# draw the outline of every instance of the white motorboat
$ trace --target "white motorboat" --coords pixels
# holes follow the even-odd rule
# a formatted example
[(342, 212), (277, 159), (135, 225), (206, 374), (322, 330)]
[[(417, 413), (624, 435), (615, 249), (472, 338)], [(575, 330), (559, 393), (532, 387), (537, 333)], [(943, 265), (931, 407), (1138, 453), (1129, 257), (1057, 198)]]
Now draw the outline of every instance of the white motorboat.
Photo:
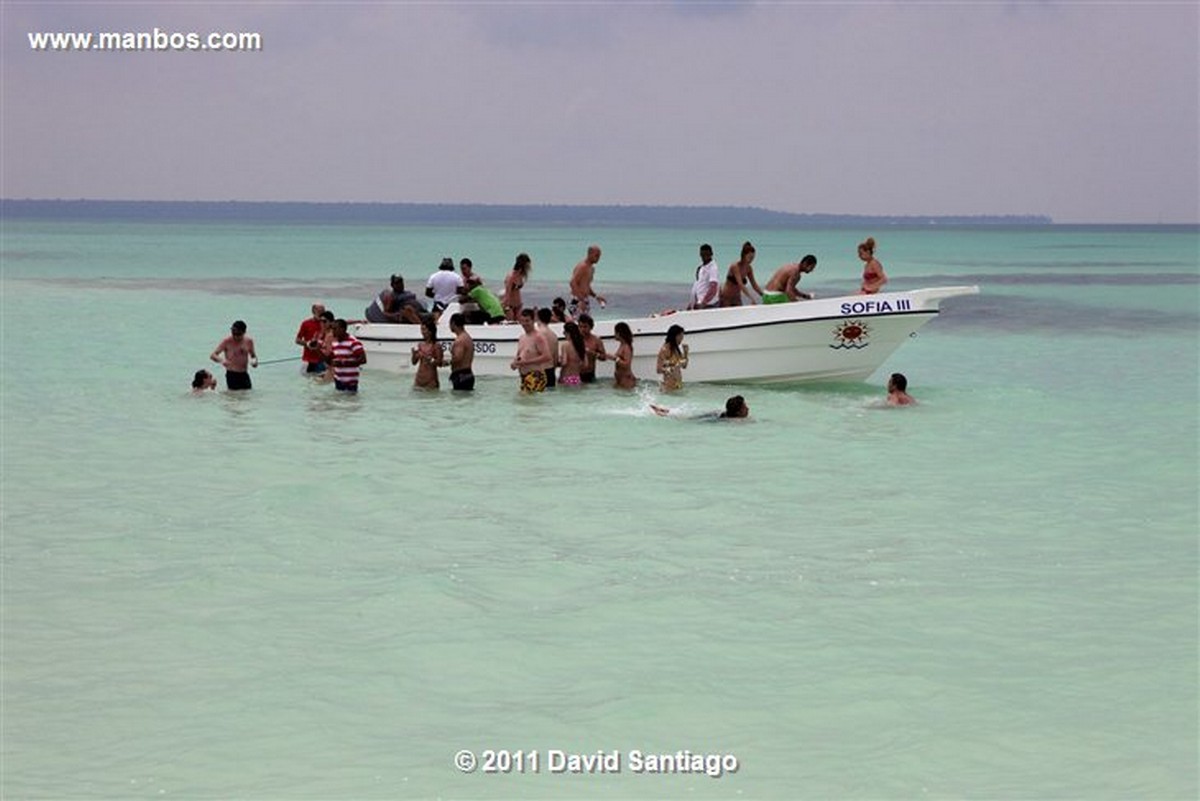
[[(826, 298), (786, 303), (683, 311), (642, 318), (624, 318), (634, 334), (634, 374), (640, 379), (655, 378), (656, 355), (670, 325), (682, 325), (691, 352), (684, 379), (689, 382), (792, 382), (866, 379), (902, 344), (935, 315), (944, 299), (978, 293), (978, 286), (955, 286)], [(350, 333), (362, 341), (368, 357), (365, 368), (411, 373), (411, 351), (422, 339), (419, 325), (360, 323), (351, 326)], [(478, 376), (516, 376), (510, 366), (522, 328), (518, 323), (466, 326), (475, 346), (474, 373)], [(596, 319), (594, 329), (611, 355), (617, 349), (613, 328), (622, 318)], [(438, 337), (448, 350), (453, 337), (448, 326), (450, 316), (460, 309), (454, 304), (439, 317)], [(597, 362), (597, 378), (612, 378), (613, 361)], [(562, 324), (551, 324), (551, 328), (562, 337)]]

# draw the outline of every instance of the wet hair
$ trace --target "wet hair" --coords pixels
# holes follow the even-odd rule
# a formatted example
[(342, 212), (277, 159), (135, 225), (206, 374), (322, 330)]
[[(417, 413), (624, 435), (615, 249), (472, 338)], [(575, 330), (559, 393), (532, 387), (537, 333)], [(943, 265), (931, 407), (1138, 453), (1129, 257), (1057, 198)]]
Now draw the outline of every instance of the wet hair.
[(873, 256), (876, 247), (876, 243), (873, 237), (869, 237), (859, 244), (858, 248), (865, 251), (869, 254)]
[(632, 346), (633, 342), (633, 335), (629, 325), (623, 321), (617, 323), (614, 327), (614, 334), (615, 338), (624, 343)]
[(743, 258), (750, 253), (756, 253), (756, 250), (752, 243), (747, 241), (742, 245), (741, 252), (741, 257)]
[(807, 254), (799, 262), (801, 266), (808, 265), (810, 264), (815, 267), (817, 263), (817, 260), (815, 256), (811, 254)]
[(553, 320), (553, 314), (551, 309), (544, 307), (537, 309), (537, 318), (540, 322), (548, 324)]
[(678, 324), (674, 324), (669, 327), (667, 332), (665, 341), (673, 353), (678, 354), (681, 352), (678, 344), (676, 340), (677, 336), (685, 333), (684, 328)]
[(424, 317), (421, 322), (422, 337), (428, 342), (437, 342), (437, 329), (436, 322), (430, 317)]
[(728, 418), (734, 418), (741, 417), (742, 413), (745, 408), (745, 400), (743, 396), (739, 395), (735, 395), (727, 399), (725, 406), (725, 411), (722, 416)]
[(231, 328), (231, 332), (235, 334), (243, 334), (247, 331), (247, 326), (245, 322), (241, 320), (237, 320), (232, 324)]
[(892, 373), (890, 379), (890, 383), (898, 390), (902, 392), (906, 391), (907, 385), (907, 378), (901, 373)]
[(208, 375), (208, 371), (203, 369), (202, 369), (195, 372), (191, 386), (194, 389), (198, 389), (203, 387), (205, 380)]
[(519, 253), (516, 258), (514, 264), (513, 269), (520, 272), (524, 275), (527, 275), (531, 267), (531, 257), (526, 253)]
[(564, 324), (564, 332), (579, 356), (581, 360), (585, 358), (586, 350), (585, 341), (577, 323), (573, 322), (568, 322)]
[(465, 316), (461, 313), (453, 313), (450, 318), (449, 324), (452, 329), (457, 328), (461, 328), (465, 326)]

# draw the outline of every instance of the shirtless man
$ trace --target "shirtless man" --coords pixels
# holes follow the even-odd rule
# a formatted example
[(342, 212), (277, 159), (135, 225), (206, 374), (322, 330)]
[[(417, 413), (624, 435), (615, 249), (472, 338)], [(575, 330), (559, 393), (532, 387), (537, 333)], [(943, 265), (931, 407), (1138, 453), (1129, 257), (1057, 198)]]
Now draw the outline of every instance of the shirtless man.
[[(727, 399), (724, 412), (716, 411), (698, 414), (683, 418), (690, 420), (708, 421), (742, 419), (749, 417), (750, 409), (743, 396), (736, 395)], [(661, 417), (675, 416), (673, 409), (650, 403), (650, 409), (657, 415)]]
[(593, 332), (594, 322), (591, 316), (586, 313), (579, 317), (578, 323), (585, 342), (586, 352), (583, 367), (580, 374), (582, 383), (594, 383), (596, 379), (596, 360), (607, 361), (609, 357), (602, 340)]
[(556, 386), (556, 371), (559, 365), (559, 339), (549, 325), (553, 317), (551, 309), (543, 307), (537, 310), (537, 317), (538, 323), (536, 327), (539, 334), (544, 338), (548, 351), (551, 356), (551, 361), (546, 370), (546, 388), (552, 388)]
[(916, 404), (916, 399), (911, 396), (907, 393), (907, 379), (902, 373), (893, 373), (890, 377), (887, 388), (888, 392), (887, 401), (887, 405), (894, 406), (901, 406)]
[(798, 283), (802, 275), (810, 273), (814, 270), (817, 264), (817, 258), (810, 254), (805, 256), (797, 263), (784, 265), (778, 269), (767, 283), (763, 295), (763, 304), (772, 304), (811, 299), (814, 295), (798, 290)]
[(574, 268), (570, 282), (571, 298), (568, 307), (569, 315), (577, 319), (582, 314), (589, 312), (590, 308), (590, 298), (594, 297), (603, 309), (606, 303), (606, 299), (594, 291), (592, 284), (594, 278), (595, 268), (601, 257), (601, 248), (594, 244), (589, 246), (584, 260), (580, 261)]
[(515, 357), (510, 364), (510, 369), (519, 371), (521, 382), (521, 392), (526, 393), (544, 392), (546, 386), (546, 377), (545, 370), (552, 362), (545, 340), (535, 328), (534, 323), (535, 316), (532, 309), (527, 308), (522, 310), (519, 320), (524, 332), (519, 339)]
[(365, 316), (368, 322), (377, 323), (405, 323), (419, 325), (421, 321), (421, 316), (425, 311), (424, 306), (418, 301), (413, 293), (406, 291), (403, 277), (399, 275), (391, 275), (390, 288), (381, 291), (365, 311)]
[(244, 321), (238, 320), (231, 325), (231, 335), (222, 340), (210, 355), (210, 359), (214, 362), (220, 363), (226, 368), (226, 385), (228, 390), (250, 390), (253, 386), (246, 366), (257, 367), (258, 363), (253, 340), (245, 334), (247, 327)]
[(451, 368), (450, 379), (453, 390), (462, 391), (470, 391), (474, 389), (475, 379), (472, 368), (474, 353), (474, 342), (465, 329), (465, 319), (462, 313), (454, 313), (450, 319), (450, 330), (456, 336), (451, 346)]

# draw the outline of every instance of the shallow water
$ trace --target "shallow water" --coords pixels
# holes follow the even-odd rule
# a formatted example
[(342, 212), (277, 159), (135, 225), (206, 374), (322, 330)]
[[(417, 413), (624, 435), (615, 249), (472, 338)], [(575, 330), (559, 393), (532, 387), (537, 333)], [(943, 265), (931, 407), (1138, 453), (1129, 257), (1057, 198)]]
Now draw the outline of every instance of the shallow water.
[[(295, 356), (292, 338), (312, 299), (355, 317), (398, 259), (435, 266), (451, 242), (495, 285), (518, 248), (534, 255), (533, 301), (564, 293), (566, 272), (593, 238), (606, 248), (596, 281), (615, 317), (684, 302), (698, 235), (709, 238), (726, 264), (744, 236), (755, 239), (763, 266), (814, 251), (822, 263), (804, 285), (830, 295), (854, 286), (853, 233), (500, 229), (31, 223), (5, 224), (3, 299), (3, 795), (14, 797), (494, 798), (498, 797), (1191, 798), (1197, 796), (1197, 262), (1196, 233), (1093, 230), (876, 232), (893, 287), (979, 282), (982, 295), (953, 300), (868, 383), (767, 388), (693, 385), (665, 400), (651, 384), (629, 394), (601, 387), (522, 398), (511, 380), (482, 379), (474, 396), (414, 392), (402, 378), (368, 372), (358, 398), (339, 397), (299, 375), (296, 361), (260, 366), (252, 393), (192, 397), (185, 386), (234, 317), (247, 319), (263, 360)], [(740, 768), (722, 777), (633, 773), (630, 750), (734, 754)], [(459, 749), (538, 751), (539, 774), (461, 773), (451, 762)], [(621, 774), (562, 775), (547, 771), (548, 751), (621, 752)], [(655, 417), (650, 401), (697, 413), (719, 407), (731, 392), (747, 395), (752, 421), (716, 424)], [(882, 385), (891, 370), (906, 372), (918, 407), (881, 408)]]

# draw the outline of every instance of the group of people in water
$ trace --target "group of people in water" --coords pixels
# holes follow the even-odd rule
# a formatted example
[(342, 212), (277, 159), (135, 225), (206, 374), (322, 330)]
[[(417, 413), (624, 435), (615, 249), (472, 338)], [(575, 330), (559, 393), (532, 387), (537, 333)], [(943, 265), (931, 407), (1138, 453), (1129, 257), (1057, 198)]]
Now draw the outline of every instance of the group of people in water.
[[(613, 330), (618, 346), (611, 354), (593, 331), (594, 321), (589, 312), (593, 300), (603, 309), (607, 300), (593, 289), (596, 266), (602, 255), (600, 247), (592, 244), (571, 273), (569, 302), (557, 297), (549, 308), (526, 308), (521, 295), (533, 265), (527, 253), (520, 253), (505, 280), (503, 296), (499, 299), (485, 287), (468, 257), (460, 260), (456, 274), (454, 261), (446, 257), (426, 282), (425, 295), (431, 302), (431, 309), (405, 288), (404, 276), (392, 275), (389, 287), (377, 295), (365, 311), (365, 322), (420, 325), (422, 340), (411, 349), (415, 388), (440, 389), (438, 369), (449, 365), (451, 387), (456, 391), (472, 391), (475, 383), (472, 369), (475, 347), (466, 325), (515, 322), (523, 328), (510, 368), (518, 374), (522, 392), (535, 393), (560, 385), (572, 387), (595, 383), (597, 361), (613, 361), (613, 386), (628, 390), (638, 384), (633, 372), (633, 335), (628, 323), (618, 322)], [(739, 260), (730, 265), (722, 283), (710, 244), (700, 245), (700, 259), (687, 308), (691, 310), (756, 303), (754, 292), (767, 304), (809, 300), (814, 296), (797, 288), (801, 277), (815, 270), (817, 259), (811, 254), (777, 269), (763, 289), (752, 272), (756, 251), (750, 242), (743, 243)], [(345, 392), (357, 392), (361, 367), (368, 360), (362, 343), (348, 332), (351, 321), (338, 318), (318, 302), (300, 326), (294, 342), (300, 347), (304, 372)], [(246, 324), (239, 319), (209, 357), (226, 368), (226, 387), (232, 391), (252, 388), (248, 368), (258, 366), (253, 339), (246, 335)], [(690, 354), (682, 325), (671, 325), (657, 354), (656, 369), (664, 393), (681, 389)], [(888, 280), (875, 256), (875, 239), (869, 238), (858, 245), (858, 256), (864, 263), (860, 294), (875, 294)], [(448, 353), (438, 338), (437, 324), (441, 313), (456, 301), (471, 311), (454, 311), (448, 325), (454, 337)], [(896, 373), (889, 382), (888, 404), (907, 405), (914, 401), (907, 394), (905, 376)], [(201, 392), (216, 388), (216, 378), (202, 369), (194, 375), (192, 389)], [(725, 417), (744, 417), (749, 412), (743, 398), (739, 402), (721, 414)], [(563, 340), (549, 327), (553, 323), (563, 324)]]

